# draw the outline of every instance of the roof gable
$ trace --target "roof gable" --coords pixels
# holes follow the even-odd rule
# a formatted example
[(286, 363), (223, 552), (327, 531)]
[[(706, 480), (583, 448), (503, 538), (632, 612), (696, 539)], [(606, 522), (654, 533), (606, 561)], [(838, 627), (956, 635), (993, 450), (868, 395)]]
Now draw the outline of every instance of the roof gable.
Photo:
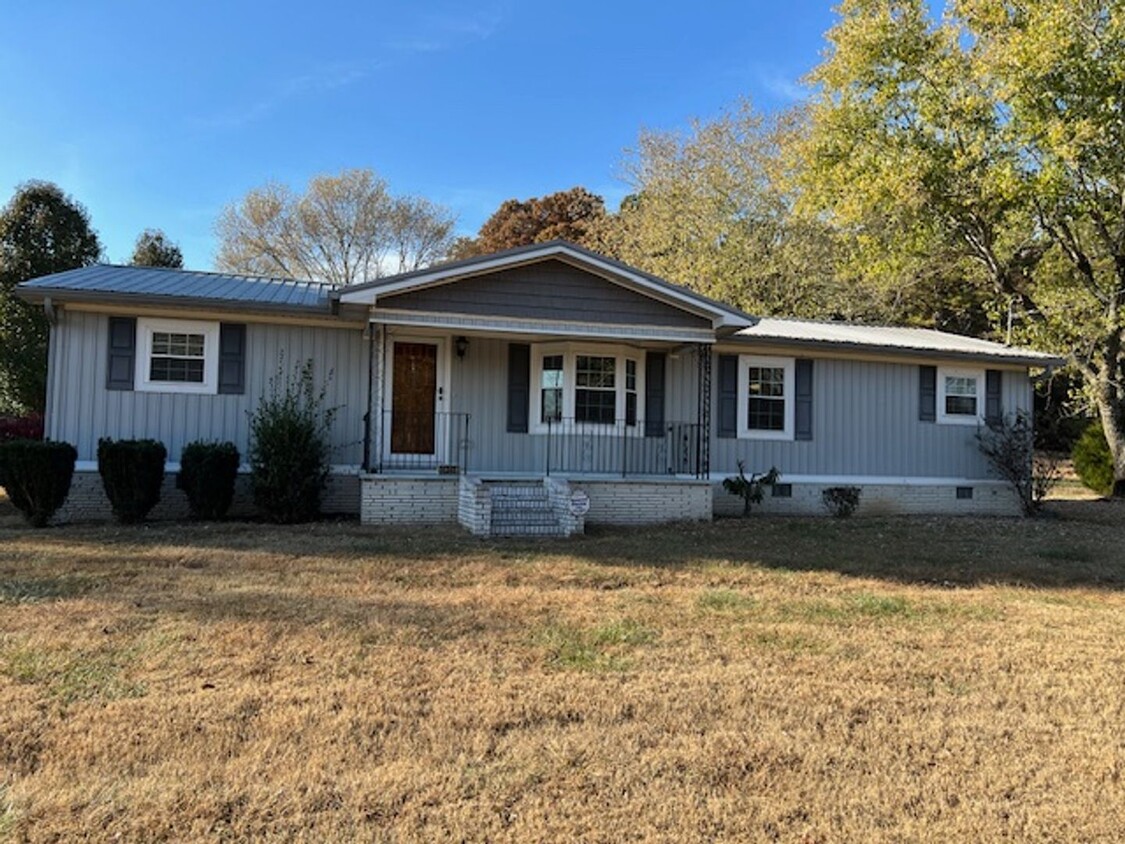
[(713, 327), (742, 327), (752, 324), (753, 318), (729, 306), (657, 277), (563, 241), (553, 241), (442, 265), (343, 288), (337, 294), (342, 303), (377, 305), (389, 297), (433, 287), (449, 285), (480, 276), (546, 262), (565, 263), (601, 280), (607, 284), (622, 287), (681, 311), (709, 320)]

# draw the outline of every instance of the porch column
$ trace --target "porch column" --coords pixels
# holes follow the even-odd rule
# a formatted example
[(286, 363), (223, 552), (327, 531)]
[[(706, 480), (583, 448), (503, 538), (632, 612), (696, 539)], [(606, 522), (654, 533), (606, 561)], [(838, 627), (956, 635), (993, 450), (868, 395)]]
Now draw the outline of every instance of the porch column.
[(710, 345), (702, 343), (697, 345), (698, 384), (697, 423), (699, 427), (698, 442), (698, 472), (701, 477), (710, 478), (710, 462), (712, 390), (712, 349)]

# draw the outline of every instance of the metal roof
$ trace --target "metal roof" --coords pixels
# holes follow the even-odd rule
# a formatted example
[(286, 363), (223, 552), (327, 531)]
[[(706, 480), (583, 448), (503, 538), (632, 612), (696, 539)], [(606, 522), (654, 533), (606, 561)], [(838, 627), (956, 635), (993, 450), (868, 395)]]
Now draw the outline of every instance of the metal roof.
[(989, 358), (1036, 366), (1064, 365), (1064, 359), (1054, 355), (965, 336), (928, 329), (887, 326), (875, 326), (768, 317), (759, 319), (753, 326), (737, 332), (733, 338), (751, 341), (774, 341), (784, 345), (825, 345), (858, 350), (898, 351), (939, 356), (974, 358)]
[(230, 303), (253, 307), (327, 310), (332, 286), (321, 282), (161, 268), (111, 265), (94, 265), (37, 278), (19, 285), (21, 290), (46, 296), (57, 290), (65, 300), (67, 294), (103, 294), (124, 298), (206, 301), (216, 304)]

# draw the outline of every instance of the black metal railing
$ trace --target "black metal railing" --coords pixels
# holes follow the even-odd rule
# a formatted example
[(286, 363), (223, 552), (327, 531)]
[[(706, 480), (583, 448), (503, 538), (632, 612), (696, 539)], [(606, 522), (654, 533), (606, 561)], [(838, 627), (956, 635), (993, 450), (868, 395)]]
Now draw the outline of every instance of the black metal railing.
[(570, 418), (545, 421), (540, 435), (543, 439), (543, 470), (546, 475), (571, 473), (617, 475), (622, 477), (651, 475), (688, 475), (699, 477), (701, 470), (701, 427), (694, 423), (668, 423), (648, 432), (643, 424), (629, 425), (623, 419), (612, 423), (591, 423)]
[(372, 457), (373, 469), (377, 471), (394, 470), (423, 470), (434, 469), (454, 474), (468, 472), (471, 417), (469, 413), (444, 412), (426, 413), (397, 410), (385, 410), (380, 417), (380, 427), (376, 440), (378, 447)]

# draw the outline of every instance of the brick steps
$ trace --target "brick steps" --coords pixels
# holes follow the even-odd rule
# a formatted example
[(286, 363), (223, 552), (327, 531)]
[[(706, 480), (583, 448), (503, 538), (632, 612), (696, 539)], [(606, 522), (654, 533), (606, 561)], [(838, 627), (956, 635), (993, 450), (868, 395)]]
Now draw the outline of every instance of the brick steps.
[(519, 483), (501, 484), (489, 484), (492, 505), (489, 535), (497, 537), (542, 536), (564, 536), (565, 532), (554, 512), (546, 488), (541, 484)]

